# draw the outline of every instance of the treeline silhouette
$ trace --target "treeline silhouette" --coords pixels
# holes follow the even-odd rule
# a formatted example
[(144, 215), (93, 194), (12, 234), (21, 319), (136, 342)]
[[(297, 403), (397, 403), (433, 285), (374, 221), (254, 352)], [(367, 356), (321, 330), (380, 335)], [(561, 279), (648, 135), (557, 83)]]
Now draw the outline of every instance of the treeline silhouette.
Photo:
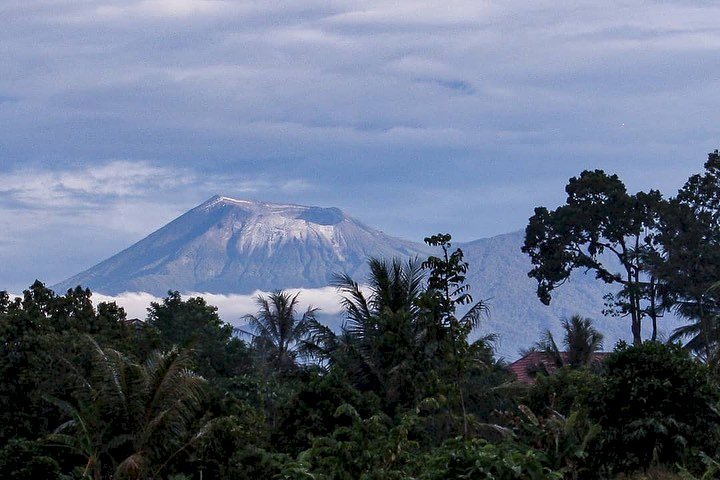
[[(618, 177), (599, 171), (585, 172), (569, 181), (567, 203), (553, 211), (540, 206), (530, 220), (524, 249), (531, 257), (540, 300), (547, 302), (575, 268), (594, 271), (599, 281), (621, 284), (618, 295), (608, 298), (607, 313), (628, 318), (632, 344), (621, 343), (602, 355), (602, 335), (589, 319), (576, 316), (562, 322), (563, 339), (547, 332), (529, 347), (525, 361), (511, 367), (494, 357), (493, 335), (481, 331), (489, 306), (464, 281), (469, 266), (446, 233), (424, 239), (438, 254), (421, 260), (369, 259), (369, 279), (334, 278), (345, 309), (343, 326), (336, 332), (316, 320), (317, 309), (299, 310), (300, 295), (279, 291), (257, 297), (257, 313), (245, 317), (246, 329), (238, 332), (201, 298), (185, 298), (172, 290), (161, 302), (151, 303), (146, 319), (130, 319), (115, 303), (92, 304), (90, 290), (77, 287), (60, 296), (37, 281), (17, 299), (0, 291), (0, 477), (43, 479), (424, 479), (525, 479), (716, 478), (720, 473), (720, 423), (718, 281), (720, 277), (720, 157), (711, 153), (703, 174), (691, 177), (675, 198), (665, 200), (659, 192), (629, 194)], [(689, 321), (666, 343), (660, 342), (656, 326), (666, 311), (675, 311)], [(609, 254), (618, 257), (620, 273), (603, 263)], [(652, 338), (642, 338), (642, 321), (652, 322)]]

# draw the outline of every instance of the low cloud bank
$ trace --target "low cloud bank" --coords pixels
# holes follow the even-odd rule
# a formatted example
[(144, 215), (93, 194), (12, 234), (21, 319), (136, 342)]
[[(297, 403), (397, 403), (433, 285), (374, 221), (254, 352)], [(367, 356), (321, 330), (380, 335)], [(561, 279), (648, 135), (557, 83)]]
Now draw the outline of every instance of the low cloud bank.
[[(185, 299), (192, 297), (203, 297), (209, 305), (217, 306), (220, 317), (226, 322), (236, 325), (242, 324), (241, 316), (248, 314), (255, 314), (258, 308), (256, 302), (258, 295), (266, 295), (270, 292), (263, 292), (258, 290), (250, 294), (219, 294), (196, 292), (186, 293), (181, 296)], [(334, 287), (324, 287), (312, 289), (291, 289), (285, 290), (293, 294), (299, 293), (299, 313), (303, 312), (310, 306), (319, 308), (321, 313), (331, 315), (338, 314), (342, 311), (341, 298)], [(114, 296), (97, 293), (92, 294), (93, 300), (95, 304), (102, 302), (115, 302), (124, 308), (129, 318), (136, 318), (145, 319), (151, 302), (162, 302), (162, 298), (143, 292), (125, 292)]]

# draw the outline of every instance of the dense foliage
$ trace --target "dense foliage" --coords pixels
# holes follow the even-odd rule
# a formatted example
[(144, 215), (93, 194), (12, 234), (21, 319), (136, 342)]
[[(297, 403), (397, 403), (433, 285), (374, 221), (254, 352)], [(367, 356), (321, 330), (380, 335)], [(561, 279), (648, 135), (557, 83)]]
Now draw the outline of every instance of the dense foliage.
[[(720, 272), (720, 157), (711, 153), (704, 175), (692, 176), (677, 198), (665, 200), (656, 192), (628, 194), (619, 178), (600, 171), (585, 172), (569, 181), (567, 204), (553, 211), (540, 207), (528, 226), (525, 251), (530, 254), (541, 300), (550, 302), (550, 295), (576, 268), (592, 269), (600, 280), (622, 285), (607, 307), (616, 315), (630, 317), (633, 345), (619, 344), (613, 353), (599, 355), (603, 338), (590, 319), (576, 316), (564, 320), (562, 342), (547, 331), (531, 349), (538, 363), (526, 367), (533, 384), (519, 383), (506, 366), (494, 358), (491, 332), (482, 331), (488, 303), (474, 301), (464, 276), (470, 267), (447, 233), (425, 239), (439, 254), (420, 260), (369, 259), (370, 278), (357, 280), (343, 274), (334, 280), (346, 311), (342, 327), (335, 332), (315, 319), (316, 308), (299, 311), (299, 297), (279, 290), (257, 298), (258, 314), (248, 315), (245, 336), (223, 321), (203, 298), (185, 298), (172, 290), (161, 302), (151, 304), (146, 320), (127, 319), (123, 309), (112, 303), (92, 304), (90, 291), (79, 287), (59, 296), (37, 281), (18, 299), (0, 291), (0, 478), (67, 479), (320, 479), (324, 480), (545, 479), (617, 479), (650, 472), (669, 478), (713, 478), (720, 470), (719, 316), (716, 302)], [(686, 347), (640, 339), (643, 318), (656, 323), (671, 308), (689, 319), (675, 338), (690, 338)]]
[(707, 368), (692, 359), (676, 345), (666, 345), (656, 342), (646, 342), (632, 349), (622, 345), (606, 362), (607, 374), (601, 387), (595, 393), (589, 404), (590, 412), (604, 432), (601, 448), (603, 455), (609, 458), (621, 470), (649, 467), (655, 461), (685, 464), (692, 463), (692, 457), (702, 450), (715, 455), (718, 444), (718, 425), (720, 418), (717, 408), (720, 398), (718, 388), (709, 381)]

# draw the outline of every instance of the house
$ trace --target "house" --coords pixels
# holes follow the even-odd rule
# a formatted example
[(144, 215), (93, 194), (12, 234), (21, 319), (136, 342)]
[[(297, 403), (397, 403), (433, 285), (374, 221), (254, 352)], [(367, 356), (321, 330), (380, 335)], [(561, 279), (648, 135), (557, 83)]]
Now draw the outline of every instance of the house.
[[(516, 376), (518, 381), (527, 384), (534, 384), (536, 373), (544, 371), (550, 374), (556, 371), (558, 367), (554, 358), (550, 353), (539, 351), (531, 351), (519, 359), (508, 366), (508, 370)], [(610, 352), (596, 352), (592, 354), (592, 364), (602, 364), (610, 354)], [(568, 352), (559, 352), (563, 365), (568, 365)]]

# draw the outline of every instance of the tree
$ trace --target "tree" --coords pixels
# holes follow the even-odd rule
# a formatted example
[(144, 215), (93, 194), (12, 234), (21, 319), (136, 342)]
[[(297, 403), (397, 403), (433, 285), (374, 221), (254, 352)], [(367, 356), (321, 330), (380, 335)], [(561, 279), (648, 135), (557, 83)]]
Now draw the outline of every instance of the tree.
[(58, 480), (58, 478), (62, 478), (58, 463), (48, 455), (40, 442), (24, 440), (12, 439), (4, 448), (0, 449), (0, 477), (7, 479)]
[(234, 326), (222, 321), (217, 312), (217, 307), (207, 304), (203, 297), (193, 297), (183, 300), (179, 292), (171, 290), (161, 303), (153, 302), (148, 310), (147, 325), (159, 331), (160, 349), (168, 350), (175, 346), (194, 351), (197, 371), (206, 376), (229, 376), (246, 370), (249, 360), (244, 343), (241, 339), (234, 337)]
[(720, 288), (720, 283), (715, 283), (696, 299), (681, 299), (676, 297), (673, 301), (676, 311), (689, 320), (687, 324), (676, 328), (668, 340), (672, 342), (685, 341), (684, 348), (693, 353), (717, 370), (720, 366), (720, 305), (717, 293)]
[(438, 234), (423, 239), (430, 246), (439, 246), (443, 252), (441, 257), (431, 256), (421, 265), (429, 271), (427, 290), (419, 302), (424, 310), (426, 325), (433, 334), (438, 355), (446, 361), (438, 371), (454, 378), (454, 390), (458, 397), (462, 413), (463, 433), (466, 437), (469, 432), (467, 407), (462, 381), (468, 369), (475, 359), (472, 353), (480, 345), (486, 345), (489, 337), (482, 338), (472, 346), (468, 342), (468, 338), (473, 329), (477, 327), (482, 317), (488, 311), (486, 302), (480, 301), (471, 306), (467, 313), (458, 319), (456, 313), (457, 306), (473, 304), (473, 298), (469, 292), (470, 286), (465, 284), (465, 277), (469, 264), (465, 262), (462, 250), (458, 248), (451, 253), (451, 234)]
[(603, 459), (616, 471), (627, 473), (636, 469), (646, 469), (654, 460), (669, 465), (690, 463), (694, 450), (713, 448), (718, 442), (718, 428), (720, 417), (717, 411), (718, 391), (710, 381), (707, 367), (697, 362), (677, 345), (667, 345), (656, 342), (646, 342), (639, 346), (621, 345), (605, 362), (607, 372), (603, 385), (596, 391), (590, 404), (590, 414), (602, 427), (602, 454), (597, 460)]
[(297, 312), (299, 292), (294, 295), (280, 290), (276, 290), (267, 296), (260, 295), (255, 299), (259, 309), (257, 315), (249, 314), (243, 317), (252, 326), (253, 343), (267, 363), (277, 371), (288, 372), (295, 368), (301, 344), (308, 332), (310, 322), (314, 321), (317, 308), (309, 307), (301, 317), (297, 318)]
[[(657, 334), (657, 318), (662, 313), (656, 301), (658, 296), (657, 283), (647, 263), (653, 255), (653, 236), (656, 232), (663, 201), (659, 191), (641, 192), (631, 196), (617, 175), (607, 175), (602, 170), (582, 171), (579, 177), (572, 177), (566, 187), (567, 203), (550, 212), (546, 207), (537, 207), (527, 226), (522, 251), (530, 256), (534, 268), (527, 274), (538, 281), (537, 295), (543, 303), (550, 304), (552, 291), (566, 281), (574, 270), (594, 271), (597, 278), (608, 284), (619, 283), (622, 289), (613, 300), (616, 314), (630, 316), (633, 341), (636, 345), (642, 342), (641, 329), (643, 317), (648, 316), (653, 319), (653, 339)], [(613, 268), (610, 258), (619, 263), (619, 269)]]
[(573, 315), (570, 320), (563, 320), (563, 328), (565, 332), (564, 344), (567, 349), (568, 355), (568, 364), (573, 367), (589, 366), (593, 359), (593, 354), (603, 348), (603, 334), (593, 327), (591, 319), (582, 317), (578, 315)]
[[(450, 234), (441, 234), (425, 239), (430, 245), (442, 247), (442, 256), (432, 256), (420, 265), (415, 261), (404, 263), (399, 260), (371, 259), (367, 291), (347, 275), (339, 277), (336, 284), (342, 294), (346, 312), (346, 320), (339, 335), (316, 322), (312, 326), (308, 349), (326, 362), (330, 368), (338, 368), (345, 372), (358, 390), (375, 392), (383, 401), (384, 411), (393, 415), (403, 408), (415, 406), (425, 397), (439, 397), (444, 405), (451, 405), (445, 418), (450, 418), (451, 430), (455, 428), (457, 418), (453, 409), (459, 404), (462, 414), (462, 430), (468, 434), (467, 390), (469, 385), (477, 386), (483, 383), (477, 374), (479, 369), (488, 367), (485, 361), (492, 358), (487, 336), (469, 345), (467, 338), (488, 308), (485, 302), (473, 303), (464, 279), (468, 266), (460, 249), (451, 252)], [(471, 304), (468, 313), (460, 317), (456, 316), (457, 306)]]
[(118, 351), (100, 346), (90, 337), (85, 338), (94, 358), (93, 369), (87, 374), (77, 367), (73, 376), (67, 379), (66, 386), (73, 389), (69, 398), (47, 397), (51, 402), (58, 406), (68, 419), (47, 438), (54, 444), (68, 448), (85, 459), (84, 475), (97, 480), (104, 478), (124, 478), (129, 479), (156, 478), (173, 458), (199, 438), (203, 432), (195, 422), (205, 394), (205, 380), (191, 370), (191, 360), (187, 353), (174, 348), (167, 352), (157, 352), (143, 365), (137, 364)]
[(720, 279), (720, 155), (717, 150), (708, 155), (704, 173), (691, 176), (679, 192), (676, 198), (672, 199), (663, 220), (657, 242), (664, 249), (664, 254), (655, 267), (656, 273), (667, 285), (671, 304), (684, 317), (697, 320), (695, 325), (676, 331), (676, 337), (691, 336), (696, 338), (687, 347), (710, 358), (716, 337), (713, 332), (716, 327), (713, 320), (720, 312), (720, 295), (714, 286)]
[(562, 327), (564, 331), (563, 344), (566, 350), (566, 358), (562, 355), (551, 332), (547, 330), (536, 346), (552, 358), (557, 367), (561, 367), (567, 365), (573, 368), (588, 366), (592, 363), (594, 353), (602, 349), (603, 345), (603, 334), (594, 328), (591, 319), (574, 314), (570, 319), (562, 319)]
[(423, 370), (420, 366), (424, 359), (423, 346), (426, 340), (424, 326), (419, 317), (420, 313), (418, 301), (424, 292), (423, 285), (424, 276), (419, 262), (412, 260), (404, 262), (398, 259), (389, 260), (372, 258), (368, 262), (370, 270), (365, 293), (359, 284), (346, 274), (337, 276), (333, 282), (341, 294), (346, 317), (339, 335), (317, 322), (311, 322), (311, 341), (306, 345), (309, 352), (346, 373), (355, 387), (361, 390), (374, 392), (382, 398), (386, 408), (391, 410), (397, 406), (408, 406), (417, 401), (426, 385), (419, 377)]
[(295, 395), (281, 407), (279, 426), (272, 435), (271, 444), (280, 451), (287, 452), (295, 456), (311, 446), (314, 438), (331, 434), (335, 428), (340, 427), (334, 414), (337, 408), (344, 404), (352, 405), (362, 416), (370, 416), (380, 411), (380, 405), (379, 398), (373, 394), (363, 393), (353, 387), (340, 369), (334, 369), (327, 374), (320, 376), (313, 376), (307, 381), (303, 383)]
[(51, 424), (55, 423), (58, 413), (55, 407), (42, 400), (42, 394), (63, 387), (63, 365), (53, 361), (59, 350), (72, 351), (77, 360), (88, 364), (92, 361), (86, 353), (77, 348), (78, 340), (84, 334), (93, 334), (99, 343), (106, 344), (134, 345), (138, 337), (126, 324), (124, 310), (113, 303), (100, 303), (96, 310), (91, 301), (91, 291), (78, 287), (61, 296), (57, 295), (40, 281), (35, 281), (21, 296), (11, 300), (7, 292), (0, 292), (0, 373), (4, 381), (0, 383), (0, 448), (11, 438), (36, 438), (48, 432)]

